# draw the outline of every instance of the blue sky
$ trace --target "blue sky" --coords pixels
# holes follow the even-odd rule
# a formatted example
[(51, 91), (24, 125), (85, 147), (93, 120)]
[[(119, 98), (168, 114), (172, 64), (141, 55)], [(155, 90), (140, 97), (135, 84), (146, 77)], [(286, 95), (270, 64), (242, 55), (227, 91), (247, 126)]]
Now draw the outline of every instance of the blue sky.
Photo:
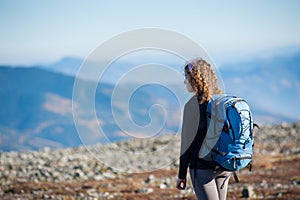
[(204, 47), (213, 58), (220, 63), (229, 62), (233, 59), (239, 59), (251, 56), (259, 56), (266, 54), (285, 52), (296, 49), (300, 46), (300, 1), (294, 0), (248, 0), (242, 1), (238, 0), (216, 1), (181, 1), (177, 2), (168, 0), (140, 1), (135, 0), (127, 1), (104, 1), (50, 0), (46, 1), (30, 0), (19, 1), (15, 0), (0, 0), (0, 64), (22, 64), (27, 65), (39, 63), (49, 63), (54, 62), (66, 56), (79, 57), (84, 58), (100, 44), (115, 35), (131, 30), (146, 27), (154, 27), (172, 30), (185, 35)]

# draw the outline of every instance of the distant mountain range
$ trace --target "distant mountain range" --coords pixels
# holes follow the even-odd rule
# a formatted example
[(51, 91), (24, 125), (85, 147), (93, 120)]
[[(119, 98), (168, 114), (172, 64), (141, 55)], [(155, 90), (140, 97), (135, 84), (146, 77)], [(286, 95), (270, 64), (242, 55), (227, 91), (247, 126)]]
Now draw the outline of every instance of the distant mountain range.
[[(75, 77), (52, 72), (39, 68), (24, 68), (0, 67), (0, 103), (1, 107), (0, 114), (0, 150), (4, 151), (17, 150), (36, 150), (47, 146), (53, 148), (73, 147), (84, 144), (94, 144), (98, 142), (117, 141), (131, 136), (122, 132), (115, 122), (112, 111), (111, 98), (114, 87), (112, 85), (100, 83), (97, 88), (95, 95), (95, 110), (97, 115), (96, 119), (89, 115), (82, 105), (82, 113), (84, 117), (79, 123), (79, 127), (85, 127), (85, 131), (78, 134), (74, 122), (72, 110), (72, 94)], [(155, 85), (150, 87), (146, 85), (134, 93), (129, 103), (130, 115), (124, 106), (124, 102), (116, 101), (113, 105), (117, 114), (126, 118), (132, 118), (138, 126), (147, 126), (150, 122), (154, 123), (162, 120), (164, 113), (156, 113), (156, 118), (152, 119), (148, 115), (149, 108), (156, 103), (165, 104), (168, 116), (175, 116), (166, 121), (164, 129), (158, 134), (163, 134), (177, 131), (180, 120), (180, 107), (173, 104), (177, 102), (167, 102), (172, 98), (169, 93), (164, 92), (165, 88)], [(89, 89), (93, 83), (88, 81), (80, 80), (85, 88)], [(133, 133), (139, 137), (147, 137), (142, 133)], [(98, 127), (100, 124), (104, 134), (100, 134)], [(134, 131), (129, 126), (127, 132)], [(124, 87), (122, 91), (126, 91), (127, 86)], [(156, 94), (152, 94), (154, 89)], [(85, 92), (83, 89), (83, 97)]]
[[(97, 119), (88, 116), (80, 121), (80, 126), (86, 127), (86, 132), (78, 134), (74, 122), (72, 108), (72, 93), (75, 75), (83, 61), (79, 59), (66, 58), (50, 66), (32, 67), (0, 67), (0, 151), (11, 151), (36, 150), (47, 146), (53, 148), (73, 147), (84, 144), (92, 144), (101, 142), (121, 140), (130, 136), (122, 131), (115, 122), (112, 111), (112, 107), (125, 118), (132, 118), (138, 126), (144, 126), (151, 122), (159, 124), (165, 114), (169, 114), (164, 128), (160, 135), (169, 132), (177, 132), (181, 120), (179, 104), (174, 101), (174, 96), (164, 88), (158, 85), (146, 85), (133, 94), (129, 102), (130, 114), (125, 106), (120, 102), (111, 103), (114, 86), (110, 84), (99, 84), (95, 93), (95, 107)], [(259, 124), (299, 121), (300, 111), (299, 107), (300, 97), (300, 54), (289, 57), (278, 57), (267, 60), (258, 60), (221, 67), (220, 70), (227, 93), (234, 94), (246, 98), (253, 108), (254, 118)], [(150, 118), (148, 111), (155, 103), (164, 105), (165, 111), (156, 113), (156, 119)], [(94, 83), (83, 76), (82, 84), (88, 86)], [(98, 134), (99, 124), (106, 135)], [(129, 85), (124, 85), (124, 93)]]
[[(300, 97), (300, 53), (293, 53), (280, 56), (276, 56), (264, 59), (257, 59), (221, 66), (218, 68), (222, 77), (226, 92), (230, 94), (241, 96), (247, 99), (253, 106), (256, 111), (254, 112), (258, 121), (262, 121), (262, 123), (279, 123), (283, 121), (300, 121), (300, 110), (298, 104)], [(80, 58), (65, 58), (49, 66), (43, 66), (45, 69), (72, 76), (75, 76), (80, 67), (83, 62)], [(130, 63), (121, 63), (122, 67), (114, 67), (114, 74), (121, 74), (120, 69), (129, 69)], [(183, 63), (169, 63), (170, 66), (175, 66)], [(110, 80), (113, 78), (109, 76), (106, 80)], [(150, 76), (155, 76), (155, 72), (149, 75)], [(82, 78), (88, 79), (88, 75)]]
[(222, 67), (221, 72), (227, 92), (241, 96), (246, 98), (253, 107), (256, 119), (264, 123), (280, 123), (284, 121), (300, 121), (300, 108), (299, 104), (300, 100), (300, 54), (295, 54), (297, 55), (282, 57), (275, 57), (271, 59), (263, 60), (254, 60)]

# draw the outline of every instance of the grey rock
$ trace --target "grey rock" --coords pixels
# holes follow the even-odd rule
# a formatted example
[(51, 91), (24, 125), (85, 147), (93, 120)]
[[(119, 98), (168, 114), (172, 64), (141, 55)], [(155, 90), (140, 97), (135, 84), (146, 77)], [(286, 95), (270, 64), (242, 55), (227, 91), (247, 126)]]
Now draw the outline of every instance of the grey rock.
[(151, 173), (145, 181), (145, 183), (151, 184), (155, 182), (156, 181), (156, 177), (152, 174)]
[(159, 186), (160, 189), (166, 189), (167, 187), (168, 186), (164, 183), (161, 183)]
[(137, 193), (146, 193), (144, 194), (152, 193), (154, 191), (153, 188), (139, 188), (137, 191)]

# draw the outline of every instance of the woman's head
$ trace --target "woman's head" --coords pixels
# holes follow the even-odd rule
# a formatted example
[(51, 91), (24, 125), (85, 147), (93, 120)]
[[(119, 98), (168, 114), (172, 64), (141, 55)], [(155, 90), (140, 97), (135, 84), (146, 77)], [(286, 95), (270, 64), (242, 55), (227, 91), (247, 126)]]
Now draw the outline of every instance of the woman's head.
[(213, 67), (204, 60), (200, 58), (192, 61), (185, 66), (185, 76), (186, 78), (185, 83), (189, 92), (193, 92), (197, 94), (198, 95), (202, 96), (200, 104), (201, 103), (203, 103), (209, 101), (209, 100), (213, 94), (221, 94), (222, 92), (219, 87), (217, 77), (214, 71)]

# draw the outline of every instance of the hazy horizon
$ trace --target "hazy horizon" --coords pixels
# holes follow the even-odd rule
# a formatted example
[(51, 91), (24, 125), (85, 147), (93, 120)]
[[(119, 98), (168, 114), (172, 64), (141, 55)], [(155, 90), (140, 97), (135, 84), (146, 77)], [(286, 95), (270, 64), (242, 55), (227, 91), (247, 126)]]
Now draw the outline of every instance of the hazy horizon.
[(174, 31), (184, 35), (203, 47), (211, 57), (218, 65), (263, 56), (270, 56), (279, 52), (286, 53), (300, 47), (300, 29), (299, 22), (300, 14), (298, 10), (300, 2), (295, 0), (283, 1), (257, 1), (250, 0), (241, 2), (236, 0), (225, 2), (192, 1), (175, 3), (170, 1), (159, 1), (143, 2), (135, 1), (113, 3), (115, 2), (92, 1), (83, 3), (79, 1), (46, 1), (40, 2), (30, 0), (21, 2), (15, 1), (0, 1), (0, 25), (1, 29), (0, 40), (0, 65), (26, 65), (49, 64), (57, 61), (65, 57), (71, 57), (86, 58), (96, 48), (104, 42), (117, 35), (128, 31), (143, 28), (152, 27)]

